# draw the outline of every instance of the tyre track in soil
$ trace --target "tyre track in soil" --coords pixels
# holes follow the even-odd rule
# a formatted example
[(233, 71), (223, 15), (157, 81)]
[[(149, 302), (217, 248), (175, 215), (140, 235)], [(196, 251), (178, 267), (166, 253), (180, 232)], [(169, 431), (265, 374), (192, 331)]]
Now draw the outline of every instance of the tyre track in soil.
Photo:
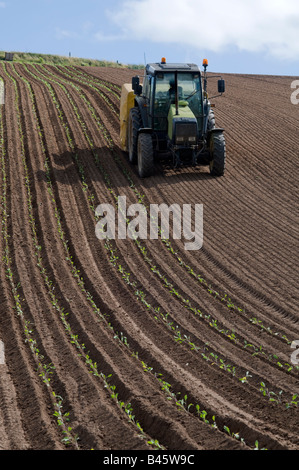
[(105, 193), (104, 194), (105, 196)]

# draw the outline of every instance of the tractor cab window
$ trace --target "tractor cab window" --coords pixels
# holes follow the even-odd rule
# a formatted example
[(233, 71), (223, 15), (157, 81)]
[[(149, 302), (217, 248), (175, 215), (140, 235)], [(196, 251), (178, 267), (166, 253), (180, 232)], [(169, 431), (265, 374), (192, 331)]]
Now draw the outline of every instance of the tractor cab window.
[[(175, 73), (165, 73), (157, 74), (156, 79), (154, 108), (155, 126), (156, 129), (166, 131), (168, 126), (167, 119), (170, 105), (175, 102)], [(202, 118), (202, 103), (201, 88), (200, 75), (192, 73), (177, 73), (178, 89), (178, 101), (185, 101), (188, 105), (198, 120)]]
[(147, 75), (147, 76), (144, 77), (143, 86), (143, 95), (148, 99), (150, 99), (151, 87), (151, 79), (152, 77)]

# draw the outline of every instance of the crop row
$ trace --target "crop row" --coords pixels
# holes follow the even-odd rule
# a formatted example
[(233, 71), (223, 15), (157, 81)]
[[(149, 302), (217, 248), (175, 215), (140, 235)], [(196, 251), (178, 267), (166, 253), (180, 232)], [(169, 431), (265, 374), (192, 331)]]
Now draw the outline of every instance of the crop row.
[[(84, 169), (80, 164), (78, 158), (74, 156), (74, 160), (78, 166), (78, 171), (80, 175), (82, 183), (82, 186), (85, 192), (89, 192), (89, 189), (84, 176)], [(116, 257), (113, 255), (115, 248), (112, 247), (111, 243), (107, 239), (106, 244), (107, 251), (108, 249), (111, 255), (111, 259), (115, 260)], [(123, 279), (126, 283), (130, 283), (126, 274), (122, 267), (118, 264), (118, 270), (121, 274)], [(195, 407), (197, 412), (203, 420), (207, 413), (204, 410), (199, 413), (200, 407), (199, 403)], [(120, 339), (123, 343), (127, 345), (126, 337), (121, 333), (117, 333), (116, 338)], [(140, 299), (143, 304), (145, 304), (144, 299), (144, 293), (136, 291), (136, 296)], [(94, 208), (91, 202), (94, 200), (94, 196), (89, 194), (88, 199), (92, 210), (94, 215)], [(158, 379), (162, 384), (162, 390), (169, 390), (169, 385), (165, 388), (165, 384), (162, 379)], [(176, 393), (172, 392), (172, 396), (175, 397), (180, 396), (180, 392)], [(92, 144), (92, 143), (87, 135), (87, 139), (91, 146), (91, 150), (94, 150)], [(63, 128), (67, 131), (67, 124), (65, 119), (64, 121)], [(78, 108), (76, 107), (75, 111), (78, 119), (81, 119), (78, 113)], [(177, 398), (176, 399), (176, 403), (182, 406), (182, 402)], [(82, 123), (82, 127), (86, 133), (86, 123)], [(179, 332), (178, 328), (175, 328), (175, 335), (178, 336)], [(149, 366), (145, 366), (143, 361), (144, 368), (150, 371), (151, 367)], [(63, 114), (61, 109), (59, 115), (61, 120), (63, 118)], [(74, 152), (72, 142), (70, 142), (70, 149)], [(83, 277), (81, 276), (80, 283), (82, 285), (83, 281)], [(215, 417), (211, 419), (215, 426)], [(156, 378), (157, 377), (162, 374), (155, 373)], [(186, 403), (186, 408), (190, 409), (190, 403), (188, 406)], [(225, 431), (229, 428), (225, 425), (224, 429)], [(156, 315), (159, 310), (155, 310), (155, 315)], [(70, 132), (66, 132), (66, 136), (70, 134)], [(139, 357), (137, 353), (135, 353), (135, 357)], [(206, 422), (209, 421), (205, 418), (204, 422), (208, 423)], [(135, 289), (135, 286), (132, 282), (131, 284)], [(233, 433), (237, 436), (239, 433)], [(56, 100), (56, 107), (58, 106)], [(187, 402), (185, 398), (184, 403)], [(97, 165), (99, 162), (97, 159)], [(173, 332), (173, 327), (171, 327), (171, 328)], [(109, 324), (110, 328), (112, 326)], [(64, 90), (64, 86), (62, 89)]]
[[(106, 85), (102, 82), (96, 86), (89, 82), (79, 77), (76, 77), (75, 80), (78, 81), (84, 85), (86, 85), (95, 91), (99, 95), (114, 114), (118, 117), (118, 112), (113, 104), (110, 100), (108, 94), (102, 91), (103, 87), (107, 91), (111, 93), (119, 100), (119, 95), (112, 90)], [(69, 74), (65, 66), (62, 71), (62, 75), (68, 79), (64, 79), (59, 75), (59, 81), (67, 85), (71, 83), (74, 88), (75, 84), (70, 80), (73, 78), (71, 74)], [(47, 73), (53, 77), (56, 81), (58, 75), (48, 69), (47, 68)], [(39, 72), (43, 71), (43, 67), (39, 67)], [(55, 67), (58, 73), (60, 71), (58, 67)]]
[[(129, 274), (125, 272), (124, 272), (123, 268), (119, 265), (118, 266), (119, 271), (122, 273), (123, 278), (127, 280), (128, 283), (128, 278)], [(140, 297), (141, 298), (144, 300), (144, 297), (143, 293), (139, 293), (141, 292), (138, 293)], [(247, 379), (246, 373), (243, 379), (245, 383)], [(113, 259), (119, 258), (118, 257), (114, 255)], [(82, 170), (81, 173), (80, 171), (81, 175), (82, 175)], [(110, 244), (110, 249), (111, 249), (111, 245)], [(223, 362), (220, 363), (223, 365)], [(134, 283), (133, 286), (134, 287), (135, 287)], [(86, 127), (85, 125), (84, 128)], [(109, 248), (109, 245), (107, 245), (108, 246)], [(215, 357), (214, 360), (215, 362)], [(93, 199), (92, 197), (91, 199)]]

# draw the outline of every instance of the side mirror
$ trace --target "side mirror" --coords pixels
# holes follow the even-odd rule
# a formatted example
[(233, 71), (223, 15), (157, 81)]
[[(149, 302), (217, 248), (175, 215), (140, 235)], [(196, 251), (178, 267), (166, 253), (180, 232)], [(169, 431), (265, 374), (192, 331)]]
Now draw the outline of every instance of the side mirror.
[(139, 76), (134, 76), (136, 77), (132, 77), (132, 88), (134, 92), (136, 95), (140, 95), (142, 91), (142, 86), (140, 84), (139, 80)]
[(222, 78), (221, 80), (218, 80), (218, 93), (224, 93), (225, 91), (225, 82)]

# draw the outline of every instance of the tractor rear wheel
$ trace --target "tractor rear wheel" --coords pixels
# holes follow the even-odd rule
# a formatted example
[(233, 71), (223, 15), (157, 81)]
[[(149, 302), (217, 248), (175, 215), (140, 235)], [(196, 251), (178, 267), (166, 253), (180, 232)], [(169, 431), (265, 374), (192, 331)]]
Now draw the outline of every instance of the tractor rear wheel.
[(210, 152), (211, 158), (209, 166), (210, 166), (210, 174), (214, 176), (223, 176), (225, 168), (226, 152), (226, 147), (225, 140), (224, 136), (222, 132), (213, 132), (211, 136), (210, 143)]
[(137, 147), (138, 131), (142, 125), (142, 122), (140, 112), (138, 108), (131, 108), (129, 116), (128, 131), (128, 149), (129, 161), (134, 164), (137, 162)]
[(152, 138), (150, 134), (142, 133), (138, 137), (137, 153), (138, 155), (138, 173), (141, 178), (147, 177), (151, 175), (153, 171), (154, 162)]
[(207, 125), (207, 131), (210, 131), (211, 129), (215, 128), (215, 118), (214, 111), (211, 109), (209, 113)]

